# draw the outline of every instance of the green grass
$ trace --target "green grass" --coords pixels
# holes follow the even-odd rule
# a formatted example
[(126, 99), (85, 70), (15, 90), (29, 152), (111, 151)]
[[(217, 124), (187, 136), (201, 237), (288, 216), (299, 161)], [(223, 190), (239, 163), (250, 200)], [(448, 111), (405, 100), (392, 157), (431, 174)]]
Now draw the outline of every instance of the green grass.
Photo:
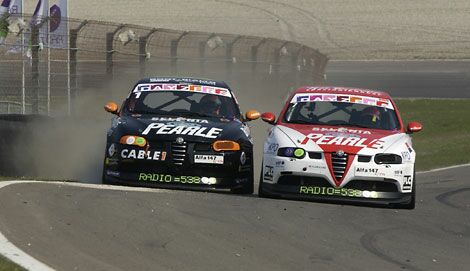
[(12, 262), (0, 255), (0, 271), (21, 271), (26, 270)]
[(418, 171), (460, 164), (470, 163), (470, 99), (450, 99), (446, 100), (428, 99), (397, 99), (396, 102), (405, 124), (411, 121), (417, 121), (423, 124), (423, 130), (413, 135), (413, 146), (417, 153), (417, 160), (416, 165)]

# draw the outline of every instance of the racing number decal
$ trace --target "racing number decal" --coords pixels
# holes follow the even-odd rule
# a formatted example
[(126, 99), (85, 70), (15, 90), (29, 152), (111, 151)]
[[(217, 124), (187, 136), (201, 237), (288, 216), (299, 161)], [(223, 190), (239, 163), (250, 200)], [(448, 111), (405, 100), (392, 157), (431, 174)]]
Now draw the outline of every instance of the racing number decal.
[(405, 175), (404, 178), (403, 190), (406, 191), (411, 191), (412, 189), (412, 176), (408, 175)]
[(267, 180), (272, 181), (273, 179), (273, 167), (271, 166), (265, 166), (264, 173), (264, 180)]

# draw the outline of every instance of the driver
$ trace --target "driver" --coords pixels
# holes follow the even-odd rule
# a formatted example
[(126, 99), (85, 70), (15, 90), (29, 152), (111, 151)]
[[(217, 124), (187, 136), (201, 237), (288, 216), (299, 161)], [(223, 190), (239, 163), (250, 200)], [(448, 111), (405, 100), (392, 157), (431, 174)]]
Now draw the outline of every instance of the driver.
[(371, 106), (373, 107), (368, 107), (362, 110), (362, 111), (360, 115), (360, 120), (361, 124), (372, 128), (376, 128), (380, 127), (381, 119), (381, 113), (378, 109), (378, 108)]
[(307, 111), (308, 113), (307, 115), (309, 119), (312, 123), (318, 123), (319, 119), (318, 120), (318, 116), (316, 116), (314, 112), (316, 107), (315, 102), (310, 102), (307, 107)]
[(215, 95), (208, 94), (201, 98), (201, 99), (199, 103), (199, 108), (200, 112), (204, 114), (208, 114), (216, 116), (219, 116), (222, 104), (219, 98)]

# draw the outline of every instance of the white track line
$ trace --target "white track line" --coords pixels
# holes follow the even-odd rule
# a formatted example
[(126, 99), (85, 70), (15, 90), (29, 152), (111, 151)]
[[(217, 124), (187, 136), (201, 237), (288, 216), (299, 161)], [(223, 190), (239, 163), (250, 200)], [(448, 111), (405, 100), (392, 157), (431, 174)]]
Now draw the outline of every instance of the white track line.
[[(35, 259), (14, 245), (0, 232), (0, 254), (19, 265), (28, 270), (41, 271), (54, 271), (54, 269)], [(115, 186), (92, 184), (79, 183), (61, 182), (51, 182), (29, 181), (22, 181), (15, 180), (11, 181), (6, 181), (0, 182), (0, 189), (13, 184), (30, 183), (36, 183), (55, 184), (88, 188), (109, 190), (126, 191), (157, 192), (171, 193), (171, 191), (152, 188), (140, 188), (120, 186)], [(452, 169), (470, 166), (470, 163), (458, 165), (424, 171), (418, 172), (416, 174), (423, 174), (437, 172)]]
[(417, 174), (423, 174), (437, 172), (452, 169), (464, 167), (470, 166), (470, 163), (468, 163), (466, 164), (456, 165), (447, 167), (434, 169), (426, 171), (417, 172)]
[[(52, 268), (30, 256), (12, 243), (0, 232), (0, 254), (19, 265), (28, 270), (41, 271), (55, 271)], [(0, 189), (5, 187), (9, 185), (21, 183), (29, 183), (33, 181), (5, 181), (0, 183)]]
[(464, 59), (332, 59), (328, 61), (330, 62), (469, 62), (470, 60), (470, 59), (462, 58)]
[[(39, 261), (17, 247), (12, 243), (0, 232), (0, 254), (17, 264), (28, 270), (41, 271), (54, 271), (54, 269)], [(95, 189), (113, 190), (120, 191), (127, 191), (134, 192), (134, 191), (159, 193), (163, 192), (166, 193), (172, 193), (172, 191), (152, 188), (131, 187), (119, 186), (104, 185), (96, 184), (76, 183), (66, 182), (45, 182), (30, 180), (14, 180), (10, 181), (4, 181), (0, 182), (0, 189), (10, 185), (18, 184), (33, 183), (53, 184), (79, 187), (83, 187)]]

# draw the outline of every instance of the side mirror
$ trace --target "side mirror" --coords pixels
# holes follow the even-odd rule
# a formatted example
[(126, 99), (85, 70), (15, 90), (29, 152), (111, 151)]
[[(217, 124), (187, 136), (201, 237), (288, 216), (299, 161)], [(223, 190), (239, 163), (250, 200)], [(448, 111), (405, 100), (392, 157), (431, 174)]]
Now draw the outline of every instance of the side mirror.
[(421, 131), (423, 128), (422, 124), (418, 122), (410, 122), (407, 126), (407, 132), (410, 133), (415, 133)]
[(252, 121), (258, 119), (261, 115), (258, 111), (254, 110), (251, 110), (247, 111), (245, 115), (245, 119), (248, 121)]
[(274, 124), (276, 120), (276, 116), (272, 113), (270, 112), (266, 112), (261, 115), (262, 120), (270, 124)]
[(117, 104), (113, 102), (108, 102), (110, 103), (107, 103), (104, 107), (105, 110), (110, 113), (115, 114), (117, 115), (118, 113), (118, 106)]

